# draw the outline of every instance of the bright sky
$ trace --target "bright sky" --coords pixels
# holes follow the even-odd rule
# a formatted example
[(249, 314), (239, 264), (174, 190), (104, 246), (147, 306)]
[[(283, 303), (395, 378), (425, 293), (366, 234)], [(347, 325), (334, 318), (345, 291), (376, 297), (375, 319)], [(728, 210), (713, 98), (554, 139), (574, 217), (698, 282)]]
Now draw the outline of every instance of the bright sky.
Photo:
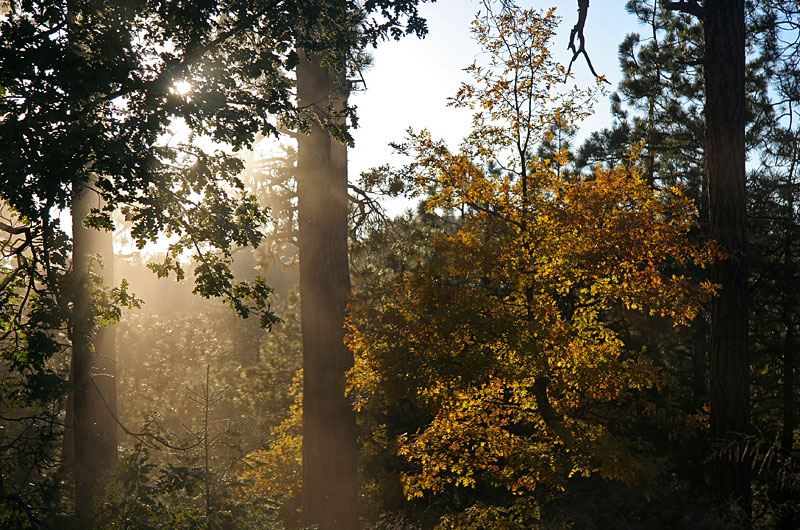
[[(471, 38), (470, 25), (480, 6), (480, 0), (439, 0), (434, 3), (422, 4), (420, 10), (428, 22), (429, 34), (423, 41), (414, 37), (383, 43), (373, 52), (373, 65), (364, 73), (367, 91), (353, 93), (350, 101), (358, 106), (359, 128), (354, 131), (355, 147), (349, 151), (349, 171), (351, 181), (356, 181), (360, 173), (373, 167), (388, 163), (399, 165), (405, 161), (394, 154), (388, 144), (403, 140), (408, 127), (429, 129), (435, 137), (445, 138), (453, 147), (466, 135), (471, 117), (466, 110), (446, 107), (447, 99), (456, 93), (460, 82), (467, 79), (462, 69), (471, 64), (479, 50)], [(628, 32), (641, 31), (634, 17), (625, 13), (623, 0), (601, 2), (594, 0), (590, 8), (585, 30), (588, 49), (596, 70), (616, 87), (619, 80), (617, 46)], [(559, 60), (567, 65), (572, 55), (567, 49), (569, 33), (577, 18), (577, 0), (517, 0), (522, 7), (548, 8), (555, 5), (562, 20), (553, 50)], [(608, 101), (599, 101), (596, 107), (596, 114), (584, 123), (582, 134), (609, 125)], [(573, 66), (574, 79), (570, 82), (585, 86), (595, 82), (582, 57)], [(403, 198), (386, 203), (390, 215), (397, 215), (413, 204)], [(146, 254), (163, 251), (167, 240), (146, 247)], [(61, 225), (71, 234), (71, 220), (65, 211)], [(179, 82), (174, 89), (182, 92), (190, 90), (190, 85)], [(129, 242), (116, 251), (131, 252), (134, 246)], [(174, 140), (181, 140), (180, 131)]]
[[(453, 147), (466, 135), (471, 117), (466, 110), (446, 107), (447, 99), (456, 93), (460, 82), (467, 79), (462, 69), (468, 66), (480, 51), (471, 38), (470, 25), (481, 4), (480, 0), (439, 0), (419, 6), (421, 13), (428, 22), (429, 34), (424, 40), (411, 37), (383, 43), (373, 52), (373, 64), (364, 74), (367, 90), (353, 93), (350, 101), (358, 107), (359, 128), (354, 131), (355, 145), (349, 152), (349, 171), (351, 181), (356, 181), (361, 172), (386, 163), (400, 165), (405, 161), (393, 153), (388, 143), (402, 141), (408, 128), (429, 129), (435, 137), (445, 138)], [(611, 82), (610, 87), (616, 87), (620, 77), (617, 58), (617, 47), (626, 34), (642, 30), (634, 16), (626, 14), (623, 0), (601, 2), (594, 0), (590, 6), (585, 32), (588, 50), (596, 70)], [(546, 9), (554, 5), (562, 22), (552, 50), (560, 61), (567, 65), (572, 55), (567, 49), (570, 30), (577, 19), (577, 0), (518, 0), (519, 6)], [(607, 101), (598, 101), (594, 115), (585, 122), (579, 135), (607, 126), (610, 120)], [(574, 79), (570, 81), (584, 87), (593, 84), (594, 80), (582, 56), (573, 66)], [(386, 204), (391, 215), (397, 215), (413, 204), (401, 198)], [(175, 86), (178, 91), (190, 90), (188, 85)]]
[[(382, 43), (373, 53), (373, 65), (364, 74), (367, 90), (351, 95), (351, 102), (358, 107), (359, 129), (354, 132), (355, 146), (349, 153), (350, 180), (356, 180), (362, 171), (387, 163), (401, 164), (403, 160), (393, 156), (388, 142), (403, 140), (406, 128), (429, 129), (435, 137), (445, 138), (454, 147), (468, 130), (470, 117), (466, 111), (446, 107), (447, 98), (455, 94), (460, 82), (466, 79), (463, 69), (471, 63), (479, 51), (470, 34), (470, 24), (480, 6), (479, 0), (439, 0), (433, 4), (422, 4), (420, 12), (428, 21), (429, 35), (423, 40), (408, 36), (398, 42)], [(587, 49), (597, 72), (607, 78), (615, 88), (620, 78), (617, 57), (618, 46), (626, 34), (641, 30), (634, 16), (627, 14), (622, 0), (600, 2), (596, 0), (590, 5), (585, 31)], [(548, 8), (555, 5), (562, 20), (553, 50), (559, 60), (567, 64), (572, 55), (567, 49), (570, 30), (577, 19), (577, 0), (519, 0), (521, 7)], [(609, 125), (608, 101), (599, 101), (596, 107), (596, 114), (584, 123), (583, 134)], [(595, 82), (582, 56), (572, 67), (576, 78), (570, 82), (585, 86)], [(399, 213), (404, 206), (398, 205), (391, 213)]]

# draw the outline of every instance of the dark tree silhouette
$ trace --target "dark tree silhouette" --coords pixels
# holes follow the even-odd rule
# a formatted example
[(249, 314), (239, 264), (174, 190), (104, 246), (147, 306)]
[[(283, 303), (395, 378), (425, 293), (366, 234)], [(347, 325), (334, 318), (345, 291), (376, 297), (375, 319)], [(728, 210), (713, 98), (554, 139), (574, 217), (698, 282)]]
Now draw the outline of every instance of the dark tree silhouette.
[[(702, 7), (696, 0), (663, 1), (663, 7), (695, 16), (704, 22), (705, 56), (702, 60), (705, 80), (706, 157), (709, 197), (710, 236), (719, 243), (726, 256), (717, 260), (712, 269), (712, 281), (719, 286), (719, 292), (712, 302), (711, 315), (711, 389), (710, 394), (712, 453), (712, 490), (718, 499), (735, 503), (749, 519), (751, 508), (749, 465), (745, 460), (741, 439), (750, 431), (749, 412), (749, 364), (747, 348), (748, 322), (746, 250), (747, 244), (745, 188), (745, 33), (744, 0), (707, 0)], [(588, 4), (587, 0), (578, 0), (579, 20), (574, 31), (580, 38)]]

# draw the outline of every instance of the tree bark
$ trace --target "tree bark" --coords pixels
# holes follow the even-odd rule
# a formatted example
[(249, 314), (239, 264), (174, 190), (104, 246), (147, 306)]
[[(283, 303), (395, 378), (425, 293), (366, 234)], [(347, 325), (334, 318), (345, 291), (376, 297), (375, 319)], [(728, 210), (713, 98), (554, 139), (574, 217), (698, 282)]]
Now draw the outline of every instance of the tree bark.
[[(794, 448), (793, 440), (796, 427), (796, 422), (794, 402), (795, 398), (794, 371), (794, 350), (795, 346), (794, 331), (794, 325), (791, 315), (791, 310), (789, 306), (784, 306), (784, 323), (785, 327), (783, 365), (783, 428), (781, 435), (781, 448), (785, 458), (791, 458)], [(784, 477), (780, 483), (779, 500), (783, 506), (779, 518), (778, 529), (788, 530), (797, 528), (797, 495), (795, 481), (788, 477)], [(788, 286), (795, 282), (784, 284)], [(790, 298), (787, 293), (786, 298)]]
[(712, 268), (712, 281), (720, 286), (719, 295), (712, 301), (711, 320), (711, 438), (716, 450), (712, 463), (712, 486), (717, 499), (733, 502), (749, 518), (751, 510), (750, 468), (738, 442), (749, 432), (749, 412), (748, 307), (746, 255), (747, 248), (745, 189), (745, 37), (744, 0), (707, 0), (704, 4), (706, 119), (706, 149), (710, 212), (710, 236), (721, 245), (727, 257), (716, 261)]
[[(332, 138), (319, 123), (312, 123), (310, 133), (298, 137), (298, 204), (301, 317), (304, 381), (303, 408), (303, 478), (302, 511), (304, 524), (318, 524), (320, 530), (350, 530), (358, 528), (356, 461), (357, 450), (355, 417), (351, 404), (345, 395), (345, 374), (353, 364), (353, 356), (343, 343), (346, 305), (350, 290), (347, 232), (348, 199), (347, 194), (347, 151), (345, 146)], [(299, 105), (313, 110), (320, 121), (325, 121), (328, 107), (341, 107), (347, 97), (343, 76), (320, 63), (320, 57), (300, 52), (300, 61), (296, 71)]]
[[(115, 331), (113, 327), (97, 327), (92, 312), (92, 300), (94, 288), (91, 278), (93, 274), (99, 276), (107, 286), (113, 285), (113, 255), (111, 234), (86, 228), (82, 223), (92, 207), (99, 207), (100, 197), (85, 185), (75, 183), (72, 202), (74, 299), (71, 320), (71, 332), (72, 348), (70, 398), (72, 408), (65, 436), (65, 459), (72, 469), (75, 480), (75, 513), (83, 528), (92, 528), (92, 516), (99, 489), (117, 463), (116, 385), (115, 376)], [(97, 255), (101, 258), (102, 264), (96, 261)]]
[[(791, 459), (794, 448), (794, 435), (796, 427), (794, 370), (795, 360), (794, 308), (797, 302), (794, 288), (796, 284), (794, 260), (792, 250), (794, 246), (795, 214), (794, 189), (794, 162), (793, 160), (786, 186), (787, 214), (787, 222), (785, 227), (783, 265), (784, 271), (783, 285), (785, 290), (783, 298), (782, 318), (784, 327), (783, 362), (783, 429), (781, 433), (781, 448), (785, 458)], [(782, 530), (797, 529), (797, 494), (795, 481), (786, 477), (780, 482), (779, 500), (783, 506), (779, 518), (778, 527)]]

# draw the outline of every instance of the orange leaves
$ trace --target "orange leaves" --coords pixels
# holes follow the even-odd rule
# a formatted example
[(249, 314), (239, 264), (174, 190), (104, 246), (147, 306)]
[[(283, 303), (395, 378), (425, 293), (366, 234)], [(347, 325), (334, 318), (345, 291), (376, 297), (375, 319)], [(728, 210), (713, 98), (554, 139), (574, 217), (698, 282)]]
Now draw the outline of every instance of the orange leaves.
[(695, 225), (694, 208), (690, 200), (679, 194), (651, 190), (633, 167), (633, 171), (625, 167), (609, 169), (598, 168), (592, 178), (565, 184), (558, 192), (559, 202), (549, 214), (554, 217), (553, 229), (569, 236), (560, 238), (557, 262), (569, 262), (577, 264), (569, 269), (570, 282), (587, 284), (588, 294), (595, 301), (605, 300), (606, 306), (616, 301), (623, 303), (624, 307), (670, 318), (681, 325), (692, 318), (712, 293), (709, 284), (694, 285), (681, 274), (663, 274), (664, 266), (677, 267), (709, 263), (714, 255), (712, 247), (696, 247), (687, 240), (688, 233)]
[[(598, 168), (592, 176), (563, 180), (549, 165), (535, 159), (529, 166), (525, 186), (506, 173), (483, 170), (464, 155), (450, 155), (424, 135), (418, 135), (418, 186), (429, 187), (432, 174), (440, 180), (428, 208), (448, 208), (471, 205), (456, 234), (436, 240), (432, 257), (408, 274), (368, 328), (353, 331), (350, 342), (358, 357), (353, 379), (355, 388), (380, 393), (380, 387), (394, 388), (399, 395), (408, 395), (433, 414), (431, 421), (398, 440), (401, 455), (417, 470), (405, 476), (405, 493), (410, 497), (485, 484), (506, 488), (515, 495), (557, 491), (572, 477), (594, 474), (631, 484), (641, 483), (657, 471), (655, 461), (648, 458), (642, 445), (617, 438), (599, 418), (622, 418), (638, 405), (630, 399), (660, 385), (658, 371), (649, 361), (626, 349), (614, 321), (627, 318), (631, 312), (665, 317), (680, 325), (692, 319), (712, 293), (709, 284), (696, 284), (676, 271), (688, 264), (706, 264), (712, 257), (711, 250), (691, 245), (686, 234), (694, 226), (693, 207), (680, 193), (652, 191), (640, 177), (633, 158), (626, 167)], [(541, 381), (548, 381), (544, 399), (535, 390)], [(544, 406), (553, 408), (557, 423), (548, 421)]]
[[(555, 152), (552, 161), (530, 155), (539, 142), (552, 140), (550, 124), (572, 125), (588, 111), (590, 91), (557, 91), (564, 69), (553, 62), (546, 47), (557, 21), (552, 14), (525, 10), (476, 18), (475, 35), (490, 55), (487, 66), (473, 64), (468, 70), (475, 83), (463, 85), (451, 104), (475, 108), (474, 127), (456, 153), (425, 131), (409, 133), (408, 150), (415, 158), (408, 168), (418, 195), (426, 194), (428, 211), (461, 212), (457, 230), (434, 241), (428, 257), (405, 274), (377, 310), (354, 309), (354, 318), (368, 314), (352, 328), (349, 343), (358, 358), (350, 379), (362, 405), (372, 399), (389, 405), (412, 402), (426, 419), (412, 432), (396, 439), (400, 454), (412, 468), (404, 477), (405, 494), (411, 498), (458, 488), (501, 487), (514, 496), (544, 495), (563, 489), (571, 477), (595, 474), (631, 485), (644, 484), (660, 469), (641, 441), (623, 438), (610, 425), (623, 424), (648, 405), (647, 394), (661, 387), (659, 370), (639, 352), (627, 349), (621, 331), (634, 313), (645, 320), (658, 316), (679, 325), (690, 321), (714, 292), (709, 284), (696, 284), (681, 273), (687, 265), (704, 266), (714, 257), (712, 248), (694, 246), (687, 237), (696, 224), (694, 207), (679, 188), (655, 191), (642, 179), (635, 146), (624, 164), (612, 168), (598, 166), (590, 176), (558, 171), (568, 162), (567, 152)], [(488, 511), (512, 518), (512, 507)]]
[(472, 81), (463, 83), (449, 105), (473, 110), (473, 131), (464, 140), (460, 150), (479, 166), (494, 163), (503, 168), (515, 170), (524, 169), (531, 149), (545, 139), (552, 125), (563, 123), (575, 124), (590, 113), (593, 97), (602, 90), (599, 85), (585, 90), (580, 89), (562, 90), (565, 68), (550, 57), (549, 44), (559, 22), (552, 9), (544, 13), (532, 10), (513, 10), (495, 13), (490, 10), (477, 16), (473, 24), (473, 33), (487, 53), (465, 69)]
[(406, 493), (410, 497), (419, 496), (422, 490), (440, 491), (447, 484), (465, 487), (475, 487), (477, 476), (489, 477), (496, 485), (503, 486), (513, 477), (513, 482), (520, 484), (524, 479), (519, 473), (505, 466), (505, 461), (518, 455), (524, 440), (518, 435), (511, 432), (510, 427), (519, 422), (522, 416), (534, 417), (533, 411), (526, 407), (524, 398), (509, 394), (506, 382), (496, 377), (479, 386), (459, 391), (455, 399), (450, 400), (440, 408), (431, 424), (420, 434), (402, 439), (401, 454), (421, 466), (421, 473), (405, 478)]

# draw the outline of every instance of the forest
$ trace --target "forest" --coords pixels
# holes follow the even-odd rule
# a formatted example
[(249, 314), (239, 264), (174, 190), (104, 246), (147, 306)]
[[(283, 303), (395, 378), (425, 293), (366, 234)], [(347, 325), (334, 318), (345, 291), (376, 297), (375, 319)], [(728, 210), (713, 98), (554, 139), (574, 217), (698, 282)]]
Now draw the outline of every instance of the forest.
[[(608, 6), (583, 0), (438, 0), (439, 7), (470, 5), (473, 23), (462, 28), (480, 52), (462, 68), (460, 85), (443, 104), (471, 117), (455, 144), (416, 122), (391, 143), (392, 157), (362, 173), (347, 165), (364, 114), (353, 101), (383, 44), (427, 37), (429, 0), (1, 0), (0, 5), (0, 529), (387, 530), (800, 529), (800, 390), (800, 4), (795, 0), (626, 0), (625, 14), (637, 32), (585, 32)], [(598, 67), (603, 38), (618, 46), (615, 83)], [(421, 103), (375, 95), (387, 107), (402, 109)], [(611, 108), (603, 127), (586, 129), (597, 109)]]

